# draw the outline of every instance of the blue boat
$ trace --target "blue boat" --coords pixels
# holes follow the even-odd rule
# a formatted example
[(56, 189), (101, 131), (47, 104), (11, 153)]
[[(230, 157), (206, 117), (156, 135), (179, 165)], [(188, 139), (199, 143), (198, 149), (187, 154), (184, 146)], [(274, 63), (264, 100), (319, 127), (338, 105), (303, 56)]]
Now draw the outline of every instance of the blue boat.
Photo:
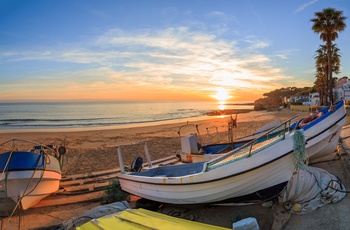
[[(66, 151), (65, 147), (56, 148), (53, 144), (48, 146), (25, 140), (12, 139), (1, 144), (0, 143), (1, 150), (7, 147), (11, 149), (0, 154), (0, 185), (5, 192), (6, 196), (12, 199), (16, 204), (16, 208), (19, 207), (24, 210), (25, 210), (31, 207), (47, 196), (58, 190), (61, 177), (61, 160)], [(17, 150), (17, 147), (22, 147), (29, 144), (35, 146), (31, 147), (29, 151), (21, 151)]]

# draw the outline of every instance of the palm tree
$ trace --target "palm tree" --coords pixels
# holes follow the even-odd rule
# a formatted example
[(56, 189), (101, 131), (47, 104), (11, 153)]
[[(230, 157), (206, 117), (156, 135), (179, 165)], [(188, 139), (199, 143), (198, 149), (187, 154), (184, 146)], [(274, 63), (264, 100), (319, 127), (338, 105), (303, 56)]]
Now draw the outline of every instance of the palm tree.
[(327, 8), (322, 11), (315, 13), (315, 17), (309, 21), (313, 22), (312, 30), (316, 33), (320, 33), (320, 38), (326, 43), (327, 51), (327, 67), (326, 78), (327, 86), (326, 84), (327, 103), (329, 98), (331, 103), (333, 103), (332, 80), (332, 73), (333, 69), (331, 64), (332, 56), (332, 45), (334, 40), (338, 38), (338, 33), (344, 30), (346, 26), (345, 22), (346, 18), (342, 11), (338, 11), (333, 8)]
[[(326, 104), (324, 103), (328, 101), (327, 98), (333, 98), (333, 94), (331, 95), (330, 95), (326, 92), (333, 92), (332, 90), (334, 86), (334, 79), (333, 79), (329, 82), (327, 77), (328, 69), (328, 65), (329, 61), (327, 51), (327, 46), (325, 45), (320, 45), (320, 47), (316, 52), (317, 55), (315, 56), (316, 64), (315, 63), (316, 69), (316, 76), (317, 80), (315, 82), (316, 88), (320, 95), (320, 100), (321, 104)], [(331, 68), (331, 73), (335, 72), (337, 75), (340, 71), (340, 59), (341, 55), (339, 53), (339, 48), (335, 45), (337, 44), (333, 44), (331, 47), (331, 55), (332, 59), (330, 61), (332, 69)]]
[(322, 68), (317, 68), (316, 75), (316, 79), (314, 83), (315, 85), (315, 90), (319, 93), (320, 97), (320, 105), (324, 105), (325, 100), (326, 102), (325, 92), (325, 88), (326, 88), (324, 83), (325, 75)]
[(326, 104), (327, 100), (328, 84), (326, 74), (328, 65), (327, 56), (323, 45), (323, 49), (321, 46), (318, 50), (316, 50), (317, 55), (315, 57), (316, 77), (317, 79), (315, 83), (319, 91), (318, 91), (320, 95), (320, 101), (321, 105), (322, 105)]

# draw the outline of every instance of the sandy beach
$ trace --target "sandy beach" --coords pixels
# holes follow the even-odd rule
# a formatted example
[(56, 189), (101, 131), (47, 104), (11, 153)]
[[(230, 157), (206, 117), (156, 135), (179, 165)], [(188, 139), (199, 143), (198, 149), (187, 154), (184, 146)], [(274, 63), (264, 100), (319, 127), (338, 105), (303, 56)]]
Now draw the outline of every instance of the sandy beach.
[[(162, 123), (126, 127), (100, 128), (89, 130), (62, 129), (58, 131), (50, 130), (51, 131), (43, 130), (34, 131), (28, 130), (6, 132), (0, 131), (0, 140), (1, 143), (13, 138), (29, 140), (43, 144), (65, 145), (67, 149), (63, 171), (63, 175), (68, 175), (92, 172), (111, 169), (115, 168), (119, 166), (116, 147), (117, 145), (143, 142), (147, 143), (152, 160), (169, 156), (181, 152), (180, 135), (184, 136), (197, 131), (194, 125), (198, 125), (198, 130), (202, 144), (228, 142), (228, 127), (229, 115), (224, 116), (214, 116), (204, 119), (195, 120), (191, 119), (188, 126), (182, 128), (179, 136), (178, 132), (180, 127), (187, 124), (187, 121)], [(239, 138), (251, 134), (268, 122), (279, 118), (284, 121), (299, 113), (301, 118), (309, 113), (284, 109), (279, 111), (266, 112), (266, 111), (243, 113), (237, 115), (237, 128), (233, 128), (233, 138)], [(135, 157), (140, 156), (144, 153), (143, 146), (138, 146), (126, 147), (123, 151), (124, 160), (126, 165), (129, 165)]]
[[(116, 146), (122, 144), (128, 144), (142, 142), (146, 142), (153, 160), (176, 154), (181, 152), (180, 138), (178, 134), (179, 128), (188, 122), (170, 122), (166, 124), (151, 124), (147, 126), (93, 130), (60, 130), (59, 132), (42, 130), (34, 132), (26, 130), (21, 132), (6, 132), (0, 133), (0, 142), (13, 138), (24, 139), (47, 144), (52, 143), (59, 145), (65, 142), (67, 149), (66, 160), (63, 175), (74, 175), (112, 169), (119, 167)], [(246, 217), (252, 216), (256, 218), (261, 229), (284, 229), (305, 229), (309, 229), (316, 225), (318, 229), (328, 229), (338, 220), (348, 213), (349, 199), (347, 198), (335, 205), (329, 205), (306, 215), (294, 215), (285, 211), (282, 206), (264, 207), (261, 203), (239, 206), (215, 206), (205, 205), (180, 207), (168, 205), (163, 206), (159, 212), (166, 214), (177, 211), (179, 217), (196, 221), (230, 228), (233, 222)], [(90, 202), (69, 204), (54, 206), (39, 206), (22, 212), (21, 221), (14, 216), (9, 223), (6, 218), (1, 219), (0, 227), (6, 229), (17, 229), (20, 224), (24, 229), (41, 228), (49, 226), (55, 226), (78, 216), (85, 211), (101, 205), (99, 200)], [(284, 121), (298, 114), (296, 121), (309, 114), (308, 112), (293, 111), (286, 109), (268, 112), (264, 111), (238, 114), (237, 127), (233, 129), (235, 139), (252, 133), (265, 124), (278, 118)], [(228, 142), (227, 128), (228, 116), (217, 117), (213, 116), (209, 119), (192, 121), (189, 123), (197, 125), (203, 142)], [(348, 185), (341, 161), (337, 161), (333, 166), (327, 162), (316, 165), (338, 176)], [(143, 153), (142, 146), (140, 149), (130, 148), (123, 149), (125, 160), (130, 163), (136, 156)], [(196, 132), (195, 126), (187, 126), (181, 130), (181, 136)], [(346, 226), (347, 222), (341, 221), (339, 225)], [(209, 140), (207, 134), (207, 127), (211, 134)], [(330, 159), (335, 158), (331, 154)], [(216, 134), (216, 127), (219, 133)]]

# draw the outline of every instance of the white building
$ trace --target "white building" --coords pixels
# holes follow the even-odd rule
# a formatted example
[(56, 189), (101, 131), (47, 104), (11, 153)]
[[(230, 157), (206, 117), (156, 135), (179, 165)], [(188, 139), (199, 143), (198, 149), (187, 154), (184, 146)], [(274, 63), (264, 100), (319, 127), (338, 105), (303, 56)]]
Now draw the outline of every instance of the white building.
[(338, 80), (337, 89), (337, 100), (339, 100), (343, 99), (347, 101), (350, 101), (350, 80), (347, 79), (347, 77), (343, 77)]
[(317, 93), (309, 93), (309, 97), (307, 102), (303, 102), (303, 105), (314, 106), (320, 106), (320, 98), (319, 93), (315, 92)]

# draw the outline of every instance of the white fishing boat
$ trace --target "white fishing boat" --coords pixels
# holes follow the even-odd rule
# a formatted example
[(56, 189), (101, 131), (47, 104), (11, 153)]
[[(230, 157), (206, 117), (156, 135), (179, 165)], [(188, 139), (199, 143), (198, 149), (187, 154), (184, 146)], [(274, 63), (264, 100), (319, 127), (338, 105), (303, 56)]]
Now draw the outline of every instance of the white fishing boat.
[[(24, 210), (28, 209), (50, 194), (58, 190), (61, 177), (60, 160), (66, 151), (64, 147), (60, 147), (56, 150), (53, 146), (46, 146), (33, 142), (15, 139), (12, 139), (1, 144), (0, 143), (1, 150), (7, 145), (11, 147), (11, 150), (0, 153), (0, 185), (5, 191), (6, 197), (11, 198), (16, 204), (16, 208), (19, 207)], [(18, 141), (37, 145), (28, 151), (18, 151), (15, 146), (19, 146)]]
[[(123, 170), (118, 175), (120, 184), (123, 190), (130, 193), (150, 200), (167, 203), (182, 204), (210, 203), (246, 195), (278, 185), (289, 181), (295, 168), (293, 151), (299, 144), (305, 147), (307, 156), (311, 159), (322, 157), (333, 152), (336, 148), (342, 126), (346, 121), (346, 113), (343, 100), (334, 105), (325, 108), (301, 120), (291, 124), (293, 117), (256, 139), (240, 147), (210, 161), (158, 167), (154, 168), (150, 164), (147, 171), (133, 172), (127, 172)], [(122, 156), (118, 150), (121, 167), (123, 169)]]

